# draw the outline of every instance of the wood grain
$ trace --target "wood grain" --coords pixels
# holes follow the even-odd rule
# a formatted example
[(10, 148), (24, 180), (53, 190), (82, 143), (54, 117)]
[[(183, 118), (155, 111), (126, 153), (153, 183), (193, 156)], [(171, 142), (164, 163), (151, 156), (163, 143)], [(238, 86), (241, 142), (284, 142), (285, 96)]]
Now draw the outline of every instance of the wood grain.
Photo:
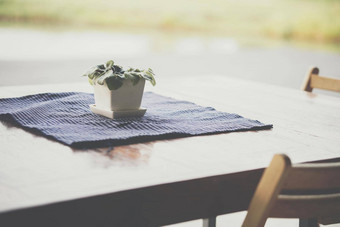
[[(274, 125), (272, 130), (253, 132), (241, 132), (168, 140), (91, 150), (76, 150), (39, 136), (34, 135), (12, 125), (0, 124), (0, 223), (9, 222), (18, 227), (22, 223), (33, 223), (37, 226), (44, 226), (50, 220), (70, 226), (78, 224), (89, 226), (95, 222), (107, 227), (113, 222), (130, 223), (135, 216), (141, 226), (162, 225), (246, 209), (263, 168), (267, 166), (275, 153), (287, 153), (295, 163), (340, 158), (340, 99), (296, 90), (233, 79), (223, 76), (210, 75), (203, 78), (185, 77), (179, 82), (159, 77), (157, 87), (146, 86), (146, 90), (212, 107), (222, 111), (233, 113)], [(92, 88), (85, 84), (72, 84), (1, 87), (0, 97), (13, 97), (43, 92), (77, 91), (92, 92)], [(226, 196), (228, 203), (221, 200)]]

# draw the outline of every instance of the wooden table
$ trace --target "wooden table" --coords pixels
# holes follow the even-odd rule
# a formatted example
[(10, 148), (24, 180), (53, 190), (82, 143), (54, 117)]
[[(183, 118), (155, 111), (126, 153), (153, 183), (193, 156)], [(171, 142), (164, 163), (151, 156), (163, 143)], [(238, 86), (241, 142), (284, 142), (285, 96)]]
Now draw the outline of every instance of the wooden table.
[[(147, 89), (168, 96), (191, 101), (206, 106), (211, 106), (219, 110), (234, 113), (274, 125), (273, 129), (254, 132), (242, 132), (159, 141), (93, 150), (76, 150), (45, 138), (36, 136), (23, 130), (8, 124), (0, 124), (0, 226), (157, 226), (212, 216), (246, 209), (255, 187), (261, 175), (263, 168), (267, 166), (275, 153), (287, 153), (294, 163), (335, 159), (340, 157), (340, 98), (311, 94), (302, 91), (232, 79), (222, 76), (208, 75), (200, 78), (189, 77), (174, 80), (159, 78), (156, 88), (147, 85)], [(79, 84), (0, 87), (0, 98), (13, 97), (41, 92), (86, 91), (91, 92), (91, 86), (85, 84)]]

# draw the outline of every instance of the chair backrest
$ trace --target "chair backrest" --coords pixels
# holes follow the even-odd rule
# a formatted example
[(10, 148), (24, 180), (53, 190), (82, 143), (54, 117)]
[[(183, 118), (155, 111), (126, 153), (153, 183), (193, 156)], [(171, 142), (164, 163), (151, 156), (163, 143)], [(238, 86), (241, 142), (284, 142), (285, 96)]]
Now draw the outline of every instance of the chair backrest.
[(249, 207), (247, 215), (242, 226), (245, 227), (263, 227), (268, 217), (289, 218), (301, 218), (305, 219), (335, 217), (340, 215), (340, 163), (329, 163), (307, 164), (291, 165), (290, 159), (285, 155), (275, 155), (271, 163), (264, 173), (258, 185)]
[(340, 92), (340, 79), (331, 78), (329, 77), (319, 76), (319, 70), (317, 67), (313, 67), (307, 71), (306, 75), (305, 80), (302, 86), (302, 90), (310, 92), (312, 92), (313, 88), (315, 88), (327, 90)]

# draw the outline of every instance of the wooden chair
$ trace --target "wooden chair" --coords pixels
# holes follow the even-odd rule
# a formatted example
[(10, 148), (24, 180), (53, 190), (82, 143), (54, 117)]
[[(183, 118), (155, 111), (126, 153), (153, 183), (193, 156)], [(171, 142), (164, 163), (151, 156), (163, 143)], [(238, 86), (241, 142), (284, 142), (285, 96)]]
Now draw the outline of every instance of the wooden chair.
[(312, 92), (313, 88), (315, 88), (327, 90), (340, 92), (340, 80), (338, 79), (327, 77), (319, 76), (319, 69), (316, 67), (312, 67), (307, 73), (305, 79), (305, 80), (302, 86), (302, 90), (310, 92)]
[(300, 218), (299, 227), (311, 227), (318, 226), (318, 222), (325, 224), (339, 223), (340, 220), (336, 218), (340, 213), (340, 162), (332, 163), (305, 164), (291, 165), (290, 159), (285, 155), (275, 155), (270, 165), (265, 171), (258, 185), (249, 207), (247, 215), (242, 226), (245, 227), (263, 227), (268, 217), (287, 218)]

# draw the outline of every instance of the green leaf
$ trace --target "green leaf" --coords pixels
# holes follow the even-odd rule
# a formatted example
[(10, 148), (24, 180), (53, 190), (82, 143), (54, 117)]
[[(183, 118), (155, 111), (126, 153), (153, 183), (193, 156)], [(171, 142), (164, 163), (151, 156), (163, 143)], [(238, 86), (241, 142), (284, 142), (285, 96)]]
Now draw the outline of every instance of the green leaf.
[(94, 73), (97, 67), (93, 67), (91, 68), (84, 74), (82, 75), (84, 76), (88, 76)]
[(94, 77), (94, 73), (96, 73), (94, 72), (90, 74), (88, 74), (88, 78), (91, 79), (95, 78)]
[(157, 85), (156, 84), (155, 77), (154, 79), (154, 74), (152, 70), (153, 69), (148, 68), (150, 69), (144, 71), (143, 77), (147, 80), (150, 81), (153, 86)]
[(122, 86), (123, 84), (123, 80), (121, 78), (117, 77), (109, 77), (108, 79), (107, 77), (106, 83), (110, 91), (111, 90), (116, 90)]
[(97, 84), (103, 85), (105, 80), (110, 77), (115, 75), (113, 73), (113, 71), (112, 70), (108, 70), (108, 71), (103, 74), (103, 75), (99, 77), (97, 81), (99, 83)]
[(126, 78), (124, 74), (122, 73), (115, 73), (114, 76), (117, 77), (122, 78), (120, 79), (125, 79)]
[(110, 69), (114, 64), (114, 61), (112, 60), (110, 60), (106, 62), (106, 69)]
[(134, 77), (141, 77), (141, 74), (139, 73), (131, 72), (130, 74)]
[(100, 71), (105, 71), (106, 67), (105, 69), (105, 65), (101, 64), (102, 65), (97, 65), (97, 69), (102, 70)]
[(93, 73), (88, 75), (89, 78), (92, 79), (98, 77), (99, 77), (104, 73), (98, 70), (95, 70)]
[(127, 72), (124, 72), (124, 78), (127, 79), (132, 79), (133, 75), (132, 77), (131, 73)]
[(99, 66), (94, 66), (96, 67), (93, 67), (90, 69), (84, 74), (83, 75), (83, 76), (87, 76), (91, 79), (95, 78), (93, 77), (97, 77), (99, 76), (105, 72), (105, 70), (100, 69)]
[(114, 71), (119, 73), (123, 71), (123, 67), (117, 65), (113, 65), (113, 67)]
[(131, 80), (133, 85), (137, 85), (141, 78), (143, 78), (151, 82), (154, 87), (156, 83), (154, 76), (155, 75), (152, 69), (144, 70), (130, 68), (125, 72), (122, 66), (114, 65), (114, 60), (108, 60), (105, 65), (101, 64), (93, 67), (89, 70), (82, 76), (88, 76), (89, 83), (92, 85), (97, 83), (102, 85), (106, 82), (110, 90), (116, 90), (122, 86), (124, 80)]
[(139, 75), (135, 76), (133, 75), (131, 78), (131, 80), (133, 84), (133, 86), (137, 85), (140, 80), (140, 76)]
[(92, 85), (93, 85), (93, 83), (92, 79), (88, 78), (89, 83)]

